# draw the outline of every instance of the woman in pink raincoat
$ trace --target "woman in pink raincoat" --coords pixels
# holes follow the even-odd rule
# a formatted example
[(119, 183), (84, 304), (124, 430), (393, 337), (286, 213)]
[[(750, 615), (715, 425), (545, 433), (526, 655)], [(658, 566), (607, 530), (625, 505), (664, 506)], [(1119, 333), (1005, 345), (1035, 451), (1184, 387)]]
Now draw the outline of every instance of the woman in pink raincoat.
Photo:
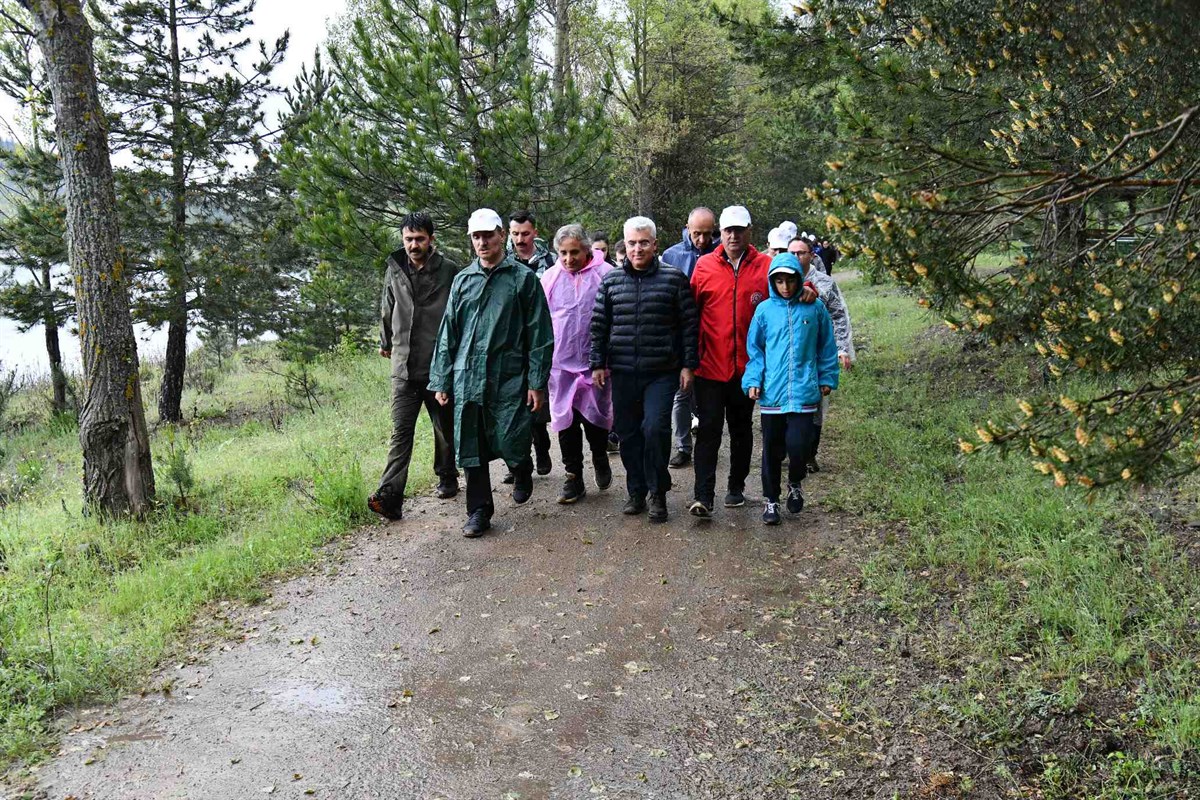
[(591, 451), (597, 487), (603, 491), (611, 485), (612, 473), (608, 463), (607, 438), (612, 425), (611, 386), (600, 388), (593, 383), (589, 360), (589, 329), (594, 301), (603, 276), (612, 268), (601, 251), (591, 249), (589, 239), (582, 226), (573, 224), (559, 228), (553, 240), (559, 261), (540, 277), (551, 313), (554, 336), (554, 348), (548, 388), (550, 397), (551, 429), (557, 433), (566, 477), (558, 503), (572, 504), (586, 495), (583, 473), (583, 438), (587, 439)]

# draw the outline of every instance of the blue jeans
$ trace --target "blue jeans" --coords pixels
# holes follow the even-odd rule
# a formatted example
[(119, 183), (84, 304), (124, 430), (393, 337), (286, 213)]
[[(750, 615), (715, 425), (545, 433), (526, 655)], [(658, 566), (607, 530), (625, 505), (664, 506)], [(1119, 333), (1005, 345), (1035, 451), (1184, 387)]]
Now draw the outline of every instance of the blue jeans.
[(627, 489), (631, 497), (642, 497), (648, 494), (663, 494), (672, 487), (668, 467), (671, 445), (671, 415), (674, 398), (679, 385), (679, 372), (672, 371), (664, 373), (613, 373), (611, 377), (613, 394), (614, 430), (620, 441), (620, 455), (626, 471)]

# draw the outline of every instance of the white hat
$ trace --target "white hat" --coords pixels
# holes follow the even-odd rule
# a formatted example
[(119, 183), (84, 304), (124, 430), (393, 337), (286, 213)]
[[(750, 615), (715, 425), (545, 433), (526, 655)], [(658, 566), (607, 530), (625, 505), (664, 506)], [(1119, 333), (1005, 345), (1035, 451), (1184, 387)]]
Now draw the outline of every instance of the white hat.
[(785, 234), (789, 243), (792, 239), (796, 237), (798, 230), (796, 224), (790, 221), (785, 221), (780, 223), (778, 230), (779, 230)]
[(723, 230), (732, 227), (751, 227), (751, 219), (749, 211), (743, 206), (731, 206), (725, 208), (720, 215), (719, 227)]
[(468, 234), (476, 232), (493, 231), (504, 227), (501, 218), (497, 212), (488, 208), (480, 208), (473, 212), (470, 217), (467, 224), (467, 230)]
[(787, 250), (791, 238), (787, 236), (787, 232), (781, 226), (771, 230), (767, 239), (769, 248), (783, 250)]

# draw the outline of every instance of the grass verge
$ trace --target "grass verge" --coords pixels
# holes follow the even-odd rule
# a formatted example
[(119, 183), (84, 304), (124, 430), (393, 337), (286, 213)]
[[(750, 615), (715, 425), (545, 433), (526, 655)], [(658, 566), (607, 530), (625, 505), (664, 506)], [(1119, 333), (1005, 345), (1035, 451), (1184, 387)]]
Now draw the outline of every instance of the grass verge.
[[(969, 434), (980, 420), (1016, 412), (1016, 398), (1039, 392), (1040, 373), (1020, 351), (967, 350), (962, 339), (940, 334), (908, 298), (891, 287), (846, 286), (858, 334), (867, 344), (854, 379), (846, 382), (834, 405), (835, 457), (847, 473), (826, 501), (893, 530), (878, 556), (863, 566), (868, 585), (879, 597), (880, 609), (927, 643), (924, 656), (934, 661), (944, 678), (925, 688), (926, 707), (947, 725), (968, 729), (1025, 796), (1123, 798), (1173, 797), (1200, 782), (1200, 671), (1196, 662), (1200, 649), (1200, 579), (1186, 555), (1188, 529), (1157, 523), (1146, 497), (1110, 493), (1091, 497), (1054, 488), (1024, 460), (962, 456), (955, 447), (956, 436)], [(1197, 494), (1195, 481), (1174, 490), (1193, 505)]]
[[(286, 410), (281, 377), (264, 370), (283, 368), (267, 356), (255, 365), (238, 361), (207, 394), (190, 390), (184, 404), (193, 419), (189, 426), (158, 431), (152, 441), (161, 509), (146, 521), (106, 524), (80, 515), (80, 461), (76, 431), (60, 424), (29, 424), (5, 437), (3, 469), (34, 474), (20, 498), (0, 510), (0, 761), (37, 757), (48, 740), (48, 718), (55, 708), (110, 697), (133, 686), (169, 650), (176, 635), (205, 603), (220, 598), (260, 599), (264, 578), (293, 570), (315, 558), (318, 546), (368, 520), (364, 502), (370, 482), (383, 466), (390, 429), (388, 364), (382, 358), (342, 353), (314, 369), (321, 403), (315, 412)], [(428, 431), (418, 433), (410, 487), (418, 492), (432, 483)], [(181, 449), (192, 482), (171, 479), (169, 449)]]

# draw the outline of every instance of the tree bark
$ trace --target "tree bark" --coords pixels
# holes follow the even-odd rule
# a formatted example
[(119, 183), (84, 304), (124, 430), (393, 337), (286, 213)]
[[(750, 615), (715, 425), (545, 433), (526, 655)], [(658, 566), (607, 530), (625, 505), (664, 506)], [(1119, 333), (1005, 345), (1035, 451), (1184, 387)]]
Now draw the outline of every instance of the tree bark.
[(171, 98), (172, 108), (172, 171), (171, 196), (172, 209), (171, 232), (168, 238), (167, 276), (168, 334), (163, 375), (158, 405), (159, 422), (179, 422), (182, 418), (181, 403), (186, 365), (186, 347), (188, 320), (187, 295), (187, 273), (185, 261), (186, 233), (186, 179), (184, 159), (185, 138), (182, 87), (182, 68), (179, 49), (179, 29), (177, 15), (177, 0), (170, 0), (168, 25), (170, 40)]
[(570, 51), (569, 0), (554, 0), (555, 18), (555, 62), (553, 76), (553, 90), (556, 97), (561, 97), (570, 78)]
[(141, 394), (138, 359), (129, 306), (128, 279), (120, 254), (118, 216), (104, 114), (99, 102), (94, 63), (93, 33), (78, 0), (21, 0), (32, 14), (37, 39), (44, 58), (54, 106), (66, 193), (68, 254), (74, 278), (84, 374), (84, 397), (79, 425), (84, 462), (84, 498), (89, 507), (106, 515), (144, 514), (154, 499), (154, 478)]
[(61, 413), (66, 410), (66, 380), (62, 368), (62, 362), (59, 338), (59, 320), (54, 308), (54, 296), (52, 292), (52, 272), (50, 262), (44, 262), (41, 268), (44, 303), (43, 310), (43, 324), (47, 353), (50, 367), (52, 388), (52, 408), (55, 413)]

